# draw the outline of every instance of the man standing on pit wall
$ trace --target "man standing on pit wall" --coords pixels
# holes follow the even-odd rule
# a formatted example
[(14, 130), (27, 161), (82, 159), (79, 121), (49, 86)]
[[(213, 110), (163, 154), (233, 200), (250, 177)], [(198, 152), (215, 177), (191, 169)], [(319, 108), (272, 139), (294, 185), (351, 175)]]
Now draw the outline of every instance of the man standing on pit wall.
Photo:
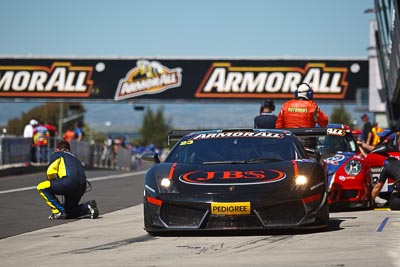
[(318, 106), (313, 100), (313, 91), (309, 85), (305, 83), (301, 83), (298, 87), (294, 94), (295, 98), (284, 103), (281, 110), (278, 115), (276, 123), (276, 128), (311, 128), (316, 126), (317, 123), (321, 127), (326, 127), (328, 123), (328, 117), (322, 112)]
[(275, 115), (271, 114), (275, 109), (274, 101), (269, 99), (268, 99), (264, 101), (263, 102), (260, 108), (259, 115), (254, 118), (254, 128), (257, 129), (270, 129), (275, 128), (276, 121), (277, 117)]

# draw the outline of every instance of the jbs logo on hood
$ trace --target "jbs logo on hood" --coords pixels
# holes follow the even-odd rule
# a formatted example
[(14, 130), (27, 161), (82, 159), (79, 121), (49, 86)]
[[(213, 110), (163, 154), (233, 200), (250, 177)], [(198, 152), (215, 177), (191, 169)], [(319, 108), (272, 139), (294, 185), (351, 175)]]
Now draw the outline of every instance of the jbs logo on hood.
[(314, 97), (323, 98), (344, 98), (348, 87), (348, 82), (346, 78), (348, 71), (348, 67), (328, 67), (323, 63), (309, 63), (304, 68), (296, 67), (259, 67), (231, 66), (231, 63), (213, 63), (197, 90), (196, 95), (197, 98), (223, 98), (227, 97), (234, 98), (253, 98), (268, 97), (291, 98), (300, 83), (307, 83), (314, 89)]
[(266, 169), (261, 170), (250, 170), (242, 171), (236, 170), (214, 171), (195, 171), (186, 173), (180, 176), (179, 179), (180, 181), (188, 184), (205, 185), (234, 185), (238, 184), (242, 185), (249, 184), (264, 184), (277, 182), (287, 178), (286, 173), (278, 170)]
[(89, 97), (93, 83), (91, 76), (94, 68), (90, 66), (72, 66), (70, 62), (54, 62), (51, 67), (41, 66), (0, 66), (0, 96), (31, 97)]
[(182, 78), (181, 73), (182, 69), (180, 68), (170, 69), (164, 66), (160, 63), (156, 61), (138, 60), (135, 67), (128, 72), (125, 78), (120, 80), (118, 86), (114, 99), (119, 100), (125, 99), (147, 94), (156, 94), (172, 88), (180, 87)]

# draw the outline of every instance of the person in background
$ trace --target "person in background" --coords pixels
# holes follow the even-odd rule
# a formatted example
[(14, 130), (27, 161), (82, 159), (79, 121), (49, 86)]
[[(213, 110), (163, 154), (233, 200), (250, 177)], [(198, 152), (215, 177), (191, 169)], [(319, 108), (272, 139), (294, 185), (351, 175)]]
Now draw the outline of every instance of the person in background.
[(379, 127), (377, 122), (375, 122), (372, 127), (372, 145), (376, 145), (380, 142), (380, 138), (378, 134), (383, 132), (383, 129), (380, 127)]
[(361, 117), (362, 120), (364, 124), (363, 125), (361, 135), (361, 140), (368, 145), (372, 145), (372, 125), (367, 114), (363, 114)]
[(38, 124), (37, 120), (31, 119), (29, 123), (24, 127), (23, 136), (23, 137), (28, 138), (32, 138), (33, 136), (34, 129)]
[(38, 126), (34, 128), (33, 138), (33, 142), (35, 147), (36, 161), (39, 162), (47, 162), (47, 154), (48, 148), (47, 148), (49, 140), (49, 136), (50, 136), (48, 129), (44, 126), (44, 122), (40, 121)]
[(58, 133), (57, 128), (56, 126), (52, 125), (49, 123), (45, 123), (44, 125), (48, 130), (51, 138), (52, 137), (56, 137)]
[(35, 162), (36, 160), (35, 149), (36, 151), (35, 146), (33, 140), (33, 135), (35, 127), (39, 124), (38, 123), (36, 120), (32, 119), (31, 119), (29, 123), (24, 128), (23, 137), (26, 138), (31, 138), (31, 162)]
[(287, 101), (283, 104), (281, 109), (278, 115), (276, 123), (276, 128), (311, 128), (316, 127), (316, 123), (321, 127), (326, 127), (329, 119), (313, 100), (313, 91), (309, 85), (305, 83), (301, 83), (298, 87), (294, 94), (295, 98)]
[(75, 136), (75, 132), (73, 127), (72, 127), (68, 129), (64, 132), (63, 137), (64, 141), (66, 141), (70, 143), (73, 138), (74, 140)]
[(43, 125), (48, 129), (49, 133), (49, 147), (51, 151), (55, 151), (54, 150), (56, 143), (57, 133), (58, 135), (57, 127), (47, 122)]
[[(65, 141), (59, 141), (56, 146), (55, 152), (51, 155), (49, 164), (46, 173), (47, 179), (41, 182), (37, 185), (37, 189), (40, 195), (51, 209), (52, 213), (48, 218), (52, 220), (77, 218), (84, 216), (93, 219), (98, 218), (99, 214), (96, 201), (95, 200), (91, 200), (83, 204), (78, 204), (86, 191), (87, 184), (87, 180), (85, 172), (81, 162), (70, 150), (70, 144)], [(63, 206), (56, 196), (56, 195), (60, 195), (64, 197), (64, 204)]]
[(268, 129), (275, 128), (276, 120), (277, 119), (276, 115), (271, 114), (275, 109), (274, 101), (269, 99), (264, 101), (263, 102), (260, 108), (259, 115), (254, 118), (254, 128), (257, 129)]
[(110, 135), (104, 140), (103, 148), (102, 157), (101, 155), (101, 160), (104, 166), (110, 167), (112, 163), (113, 159), (112, 159), (114, 154), (113, 153), (113, 149), (114, 141)]
[[(365, 156), (366, 156), (373, 150), (379, 147), (380, 146), (385, 146), (387, 147), (389, 151), (398, 151), (397, 147), (393, 144), (396, 135), (389, 129), (386, 129), (381, 132), (377, 133), (379, 140), (377, 145), (370, 145), (365, 142), (361, 141), (357, 141), (357, 145), (359, 146), (361, 153)], [(380, 142), (381, 138), (385, 138), (382, 142), (381, 144)]]
[(84, 136), (84, 133), (81, 127), (80, 128), (79, 122), (75, 122), (74, 124), (75, 140), (80, 141), (82, 141)]

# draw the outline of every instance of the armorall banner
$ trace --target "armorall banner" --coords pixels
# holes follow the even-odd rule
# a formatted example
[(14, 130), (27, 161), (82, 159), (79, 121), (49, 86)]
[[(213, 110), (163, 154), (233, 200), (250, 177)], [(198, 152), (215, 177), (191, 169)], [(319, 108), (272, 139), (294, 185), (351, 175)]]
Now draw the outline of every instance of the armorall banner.
[(195, 101), (200, 100), (207, 101), (252, 100), (269, 98), (274, 99), (287, 99), (292, 98), (294, 92), (299, 84), (304, 82), (309, 84), (314, 91), (314, 98), (330, 100), (355, 100), (358, 89), (368, 89), (368, 60), (276, 60), (254, 59), (175, 59), (153, 58), (98, 58), (90, 59), (76, 58), (72, 59), (62, 58), (11, 58), (2, 57), (0, 61), (0, 101), (11, 101), (15, 99), (30, 101), (41, 99), (52, 101), (78, 100), (83, 101), (93, 101), (173, 100)]

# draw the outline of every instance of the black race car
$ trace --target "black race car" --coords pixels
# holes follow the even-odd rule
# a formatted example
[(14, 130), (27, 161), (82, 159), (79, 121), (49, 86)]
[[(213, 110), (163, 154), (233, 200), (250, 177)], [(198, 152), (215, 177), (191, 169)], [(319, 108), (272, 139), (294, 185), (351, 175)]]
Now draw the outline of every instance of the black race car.
[[(156, 163), (146, 173), (144, 189), (144, 226), (146, 231), (154, 234), (166, 231), (245, 229), (262, 229), (326, 228), (329, 220), (329, 213), (327, 193), (327, 173), (318, 151), (305, 148), (296, 136), (290, 130), (240, 129), (228, 129), (192, 132), (178, 131), (178, 135), (184, 135), (172, 148), (165, 160), (161, 163), (157, 153), (146, 153), (142, 158)], [(169, 136), (176, 136), (176, 132), (172, 132)]]

